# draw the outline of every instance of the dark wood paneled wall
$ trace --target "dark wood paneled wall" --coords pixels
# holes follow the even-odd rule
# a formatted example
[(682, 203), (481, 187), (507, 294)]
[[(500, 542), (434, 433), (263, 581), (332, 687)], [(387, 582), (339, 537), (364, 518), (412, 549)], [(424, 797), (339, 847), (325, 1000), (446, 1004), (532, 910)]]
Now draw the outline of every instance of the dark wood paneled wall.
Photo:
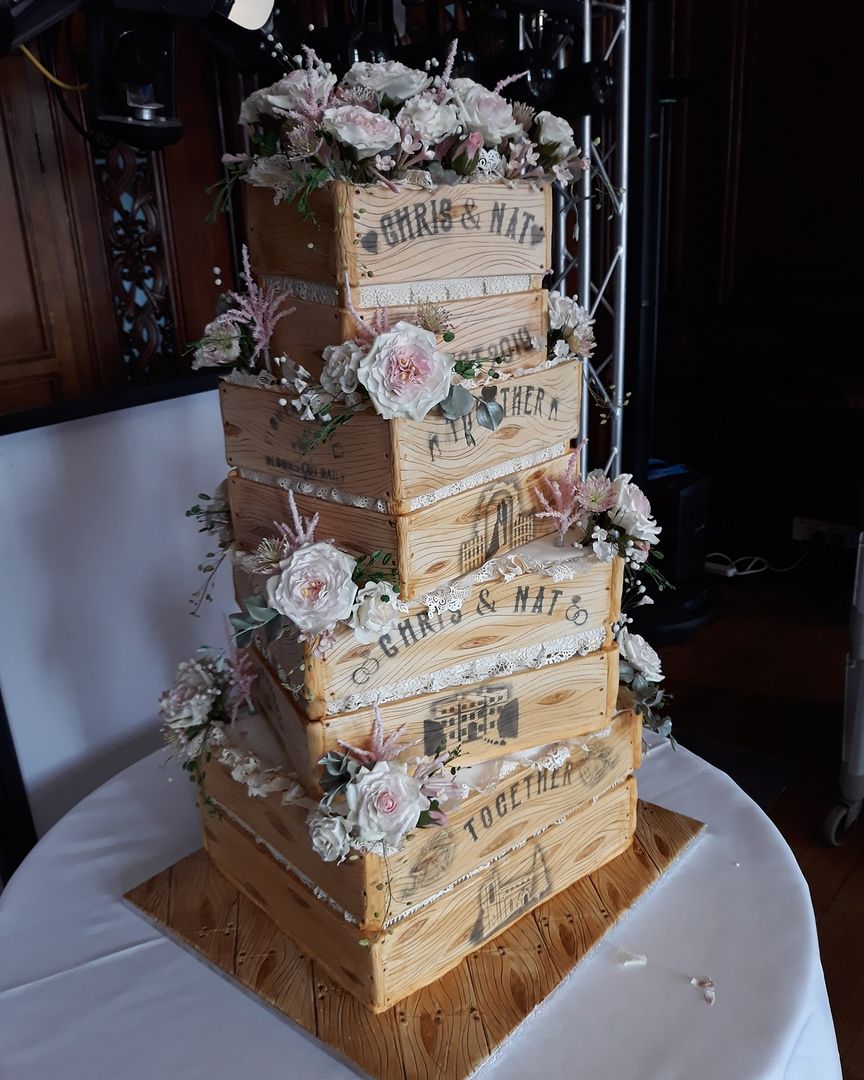
[(860, 5), (850, 5), (839, 19), (800, 0), (734, 0), (716, 5), (693, 0), (664, 0), (661, 23), (661, 74), (686, 80), (687, 96), (670, 108), (667, 146), (656, 452), (706, 468), (715, 479), (715, 518), (725, 529), (736, 518), (742, 533), (755, 522), (767, 539), (788, 537), (795, 512), (854, 523), (861, 516), (863, 395), (860, 305), (864, 238), (864, 92), (864, 27)]

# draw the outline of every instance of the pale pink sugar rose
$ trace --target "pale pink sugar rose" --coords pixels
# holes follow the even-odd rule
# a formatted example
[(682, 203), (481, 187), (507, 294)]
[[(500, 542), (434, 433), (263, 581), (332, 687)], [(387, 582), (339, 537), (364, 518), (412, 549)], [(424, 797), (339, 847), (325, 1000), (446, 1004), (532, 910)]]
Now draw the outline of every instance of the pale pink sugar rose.
[(432, 77), (421, 71), (410, 68), (400, 62), (391, 60), (383, 62), (355, 62), (345, 75), (343, 79), (344, 84), (372, 90), (394, 102), (403, 101), (418, 95), (432, 84)]
[(591, 513), (600, 513), (612, 508), (616, 502), (616, 494), (613, 487), (613, 482), (607, 477), (603, 471), (598, 469), (591, 472), (584, 478), (577, 481), (576, 492), (577, 501)]
[(360, 106), (347, 105), (325, 110), (322, 125), (322, 129), (334, 136), (339, 142), (352, 148), (361, 159), (375, 156), (391, 149), (399, 143), (402, 137), (399, 127), (385, 116), (371, 111)]
[(350, 617), (357, 590), (352, 578), (357, 561), (327, 542), (317, 542), (300, 548), (280, 563), (278, 572), (267, 580), (265, 588), (269, 606), (288, 619), (305, 634), (312, 635), (328, 631), (339, 621)]
[(393, 761), (379, 761), (370, 769), (362, 769), (346, 789), (348, 808), (348, 822), (357, 838), (364, 842), (383, 842), (393, 848), (398, 848), (406, 835), (416, 827), (421, 813), (429, 809), (430, 801), (421, 791), (421, 780), (408, 775), (405, 764)]
[(417, 134), (425, 145), (432, 146), (458, 131), (459, 127), (459, 117), (456, 107), (451, 103), (439, 103), (433, 93), (422, 93), (408, 100), (396, 116), (396, 120), (402, 128), (408, 127)]
[(160, 714), (163, 720), (178, 729), (196, 726), (203, 723), (207, 720), (213, 704), (220, 692), (210, 667), (197, 661), (182, 661), (178, 666), (172, 688), (160, 697)]
[(640, 540), (652, 545), (657, 543), (661, 529), (651, 515), (650, 502), (637, 485), (631, 483), (632, 474), (622, 474), (614, 481), (615, 503), (609, 515), (613, 524), (635, 540)]
[(239, 118), (239, 124), (253, 124), (266, 116), (280, 118), (302, 115), (314, 115), (328, 99), (336, 84), (336, 76), (321, 68), (310, 71), (304, 68), (291, 71), (275, 83), (252, 93), (243, 103)]
[(377, 413), (385, 419), (406, 418), (421, 420), (449, 394), (453, 363), (451, 355), (438, 351), (435, 334), (405, 322), (399, 322), (389, 331), (378, 335), (358, 366), (357, 373), (359, 381), (366, 389)]
[(450, 85), (459, 110), (460, 119), (467, 131), (477, 131), (483, 136), (485, 145), (490, 148), (496, 146), (506, 138), (523, 133), (523, 130), (514, 117), (512, 107), (501, 95), (489, 90), (470, 79), (460, 78), (451, 81)]
[(350, 623), (355, 636), (360, 643), (367, 644), (374, 642), (394, 627), (407, 609), (406, 605), (400, 602), (398, 594), (388, 582), (370, 582), (357, 592)]

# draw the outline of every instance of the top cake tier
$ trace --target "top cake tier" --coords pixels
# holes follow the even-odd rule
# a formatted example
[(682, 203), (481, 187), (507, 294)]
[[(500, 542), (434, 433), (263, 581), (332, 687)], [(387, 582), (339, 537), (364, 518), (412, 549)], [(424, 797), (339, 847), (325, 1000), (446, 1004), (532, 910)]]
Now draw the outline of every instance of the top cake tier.
[[(502, 278), (520, 277), (518, 292), (540, 288), (542, 277), (551, 267), (551, 185), (542, 182), (458, 184), (429, 190), (408, 185), (394, 192), (382, 185), (355, 185), (335, 180), (314, 193), (309, 203), (315, 218), (304, 218), (294, 209), (273, 205), (272, 192), (254, 187), (248, 191), (249, 243), (257, 273), (319, 283), (332, 288), (369, 288), (374, 295), (359, 297), (361, 307), (429, 299), (451, 299), (516, 291), (516, 282), (496, 281)], [(424, 296), (417, 283), (449, 282), (450, 296), (439, 287), (436, 295)], [(388, 299), (377, 291), (382, 286), (411, 285), (402, 298), (391, 289)]]

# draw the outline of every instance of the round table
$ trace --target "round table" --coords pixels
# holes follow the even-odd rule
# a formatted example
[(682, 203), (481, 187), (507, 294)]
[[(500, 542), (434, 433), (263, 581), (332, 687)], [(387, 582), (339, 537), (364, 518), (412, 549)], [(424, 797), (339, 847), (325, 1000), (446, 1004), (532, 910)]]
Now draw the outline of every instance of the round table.
[[(685, 750), (653, 741), (639, 775), (640, 797), (707, 822), (707, 828), (680, 860), (478, 1072), (491, 1080), (531, 1077), (599, 1080), (839, 1080), (841, 1073), (807, 886), (784, 840), (764, 814), (728, 777)], [(126, 770), (84, 800), (40, 841), (0, 897), (0, 1076), (5, 1080), (247, 1080), (337, 1080), (357, 1075), (325, 1049), (159, 932), (121, 899), (125, 891), (201, 846), (192, 786), (161, 750)], [(716, 1002), (709, 1006), (690, 979), (707, 975), (716, 985)], [(624, 966), (624, 951), (648, 957), (645, 966)]]

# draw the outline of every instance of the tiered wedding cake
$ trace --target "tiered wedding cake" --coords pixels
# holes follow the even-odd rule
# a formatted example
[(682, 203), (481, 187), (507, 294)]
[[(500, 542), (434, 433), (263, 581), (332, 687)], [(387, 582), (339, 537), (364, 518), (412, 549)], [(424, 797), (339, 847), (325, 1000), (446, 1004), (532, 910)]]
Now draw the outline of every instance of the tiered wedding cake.
[(627, 479), (575, 473), (582, 360), (594, 347), (590, 319), (574, 301), (541, 289), (550, 264), (551, 182), (580, 162), (568, 125), (443, 71), (438, 78), (394, 64), (355, 65), (341, 83), (309, 52), (305, 66), (248, 100), (242, 119), (259, 125), (259, 154), (239, 164), (249, 182), (246, 286), (207, 328), (196, 361), (232, 367), (220, 388), (229, 466), (227, 493), (194, 509), (230, 556), (241, 613), (231, 617), (233, 641), (226, 655), (206, 652), (181, 667), (176, 686), (162, 699), (166, 729), (200, 784), (205, 847), (214, 865), (356, 998), (378, 1012), (434, 980), (535, 906), (622, 852), (633, 838), (642, 717), (618, 708), (619, 664), (645, 715), (658, 704), (656, 656), (621, 625), (622, 582), (643, 567), (658, 533), (643, 495)]

